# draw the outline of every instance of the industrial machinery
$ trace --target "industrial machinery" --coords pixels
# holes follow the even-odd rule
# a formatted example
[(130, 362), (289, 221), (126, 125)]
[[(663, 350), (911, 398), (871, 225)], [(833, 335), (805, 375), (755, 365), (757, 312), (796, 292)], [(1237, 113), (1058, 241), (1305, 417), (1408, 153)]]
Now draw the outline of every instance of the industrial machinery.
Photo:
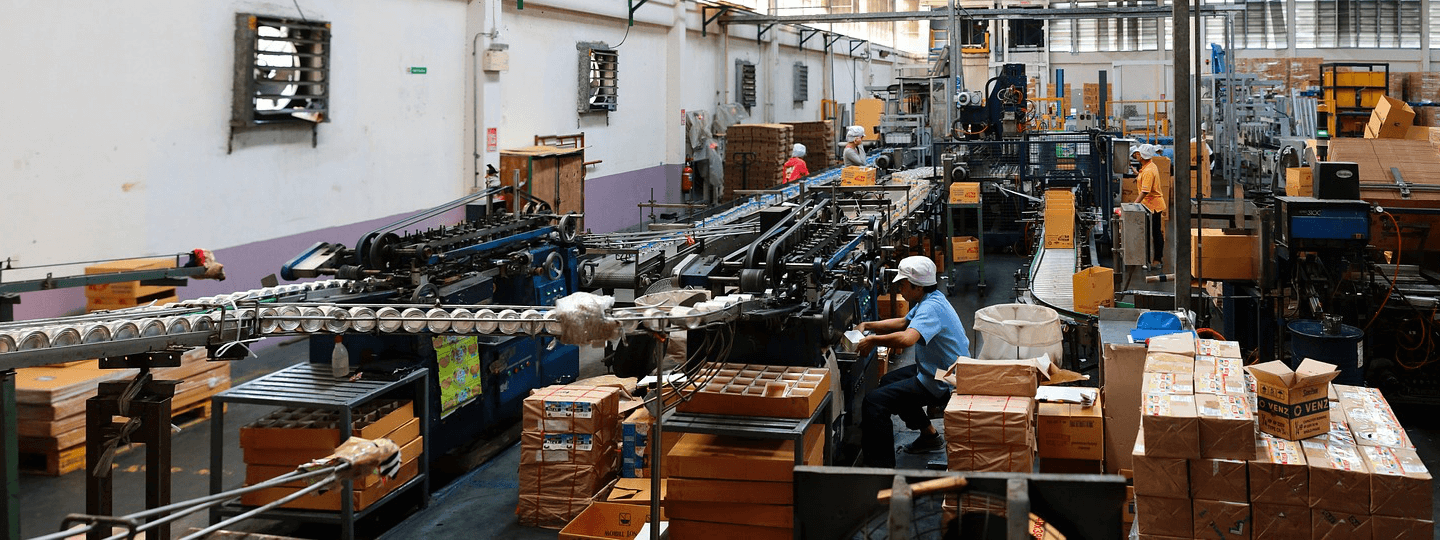
[(896, 83), (882, 87), (866, 87), (872, 94), (884, 100), (884, 109), (876, 129), (879, 135), (879, 144), (875, 151), (878, 155), (875, 163), (876, 167), (885, 170), (906, 169), (930, 162), (931, 141), (943, 136), (944, 115), (946, 78), (942, 77), (899, 77)]
[(952, 128), (956, 138), (992, 140), (1016, 139), (1022, 134), (1030, 113), (1028, 99), (1028, 83), (1024, 64), (1005, 64), (998, 75), (988, 80), (983, 96), (978, 92), (961, 92), (956, 99), (959, 115)]

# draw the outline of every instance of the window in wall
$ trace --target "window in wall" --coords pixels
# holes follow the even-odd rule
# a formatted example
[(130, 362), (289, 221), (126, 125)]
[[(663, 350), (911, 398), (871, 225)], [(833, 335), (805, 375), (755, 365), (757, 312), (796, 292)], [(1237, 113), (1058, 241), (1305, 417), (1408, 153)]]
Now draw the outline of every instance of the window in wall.
[(1046, 22), (1049, 36), (1049, 46), (1051, 51), (1058, 52), (1074, 52), (1073, 40), (1074, 34), (1074, 21), (1057, 19)]
[(793, 70), (793, 101), (797, 103), (802, 103), (808, 100), (808, 67), (803, 63), (795, 63)]
[[(1243, 7), (1241, 11), (1233, 12), (1233, 43), (1236, 49), (1251, 48), (1284, 48), (1288, 46), (1285, 0), (1206, 0), (1206, 5), (1237, 5)], [(1205, 17), (1204, 37), (1208, 43), (1224, 44), (1225, 17), (1219, 16)]]
[(1310, 48), (1352, 47), (1369, 48), (1420, 48), (1421, 0), (1295, 0), (1297, 11), (1297, 47)]
[(618, 109), (618, 51), (607, 47), (581, 43), (578, 47), (580, 51), (580, 68), (581, 80), (579, 113), (607, 113)]
[(1042, 48), (1046, 45), (1044, 21), (1035, 19), (1013, 19), (1008, 21), (1009, 46), (1013, 49), (1035, 49)]
[(748, 110), (756, 105), (757, 99), (756, 70), (754, 64), (744, 60), (736, 60), (736, 94), (738, 99), (738, 103)]
[(251, 14), (237, 14), (235, 77), (232, 110), (232, 125), (238, 127), (285, 124), (312, 126), (329, 120), (328, 98), (329, 48), (331, 29), (328, 22), (297, 20)]

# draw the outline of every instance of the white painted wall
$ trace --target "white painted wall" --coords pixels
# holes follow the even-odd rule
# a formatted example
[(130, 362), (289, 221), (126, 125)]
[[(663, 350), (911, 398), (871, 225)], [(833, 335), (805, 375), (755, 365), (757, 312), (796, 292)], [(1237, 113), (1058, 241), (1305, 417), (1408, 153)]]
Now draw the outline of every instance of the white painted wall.
[[(227, 154), (236, 12), (297, 17), (293, 2), (246, 0), (99, 2), (10, 0), (0, 18), (0, 49), (6, 50), (5, 81), (0, 87), (0, 176), (7, 200), (0, 214), (0, 258), (19, 256), (23, 265), (225, 247), (413, 211), (453, 199), (462, 193), (462, 105), (465, 99), (466, 3), (454, 0), (300, 0), (305, 17), (332, 22), (331, 122), (319, 126), (318, 145), (312, 148), (309, 132), (237, 135), (234, 154)], [(426, 75), (410, 75), (410, 66), (427, 66)]]

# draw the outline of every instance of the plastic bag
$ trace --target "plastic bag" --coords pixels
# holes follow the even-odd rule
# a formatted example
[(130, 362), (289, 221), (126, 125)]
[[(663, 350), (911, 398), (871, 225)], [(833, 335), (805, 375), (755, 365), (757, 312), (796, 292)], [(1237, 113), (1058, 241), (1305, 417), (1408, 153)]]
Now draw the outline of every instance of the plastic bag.
[(602, 347), (608, 341), (618, 340), (621, 336), (621, 327), (620, 322), (607, 317), (607, 311), (614, 305), (614, 298), (610, 296), (601, 296), (583, 292), (577, 292), (557, 300), (554, 314), (561, 324), (560, 341), (566, 344)]
[(1063, 358), (1062, 329), (1058, 314), (1055, 310), (1043, 306), (1024, 304), (999, 304), (978, 310), (975, 314), (974, 329), (981, 335), (981, 345), (976, 358), (984, 360), (999, 359), (1034, 358), (1044, 355), (1057, 362)]

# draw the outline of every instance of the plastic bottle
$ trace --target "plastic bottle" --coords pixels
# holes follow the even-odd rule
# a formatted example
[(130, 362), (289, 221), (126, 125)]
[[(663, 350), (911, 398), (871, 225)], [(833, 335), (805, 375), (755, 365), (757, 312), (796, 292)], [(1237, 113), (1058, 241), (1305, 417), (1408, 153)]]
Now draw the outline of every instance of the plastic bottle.
[(348, 350), (343, 343), (341, 335), (337, 335), (333, 338), (335, 344), (332, 353), (331, 361), (332, 375), (337, 378), (343, 378), (348, 376), (350, 371)]

